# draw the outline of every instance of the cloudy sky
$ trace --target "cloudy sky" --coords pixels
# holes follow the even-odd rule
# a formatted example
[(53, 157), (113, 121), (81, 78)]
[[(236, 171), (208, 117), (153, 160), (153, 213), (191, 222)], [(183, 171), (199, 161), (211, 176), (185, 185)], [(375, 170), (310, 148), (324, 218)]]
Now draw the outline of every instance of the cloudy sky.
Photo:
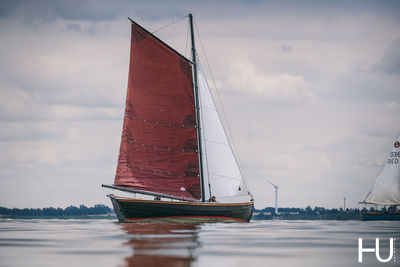
[[(208, 78), (215, 94), (220, 97), (243, 170), (258, 207), (273, 206), (273, 189), (267, 180), (280, 185), (279, 197), (280, 205), (287, 207), (323, 206), (332, 208), (343, 206), (343, 198), (347, 196), (347, 206), (354, 207), (367, 194), (400, 128), (400, 3), (396, 1), (187, 1), (180, 0), (164, 1), (3, 1), (0, 7), (0, 207), (41, 207), (104, 203), (110, 205), (105, 195), (111, 191), (100, 187), (102, 183), (111, 184), (114, 178), (120, 142), (128, 71), (130, 28), (128, 16), (153, 31), (192, 12), (212, 71)], [(182, 20), (155, 34), (187, 56), (187, 22)], [(207, 66), (203, 50), (198, 45), (201, 62)]]

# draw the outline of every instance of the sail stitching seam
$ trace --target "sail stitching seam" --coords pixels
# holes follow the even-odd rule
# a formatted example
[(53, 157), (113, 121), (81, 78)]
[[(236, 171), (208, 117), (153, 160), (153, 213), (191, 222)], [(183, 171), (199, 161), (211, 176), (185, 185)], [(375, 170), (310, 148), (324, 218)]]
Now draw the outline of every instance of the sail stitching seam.
[(206, 139), (206, 141), (218, 144), (228, 146), (230, 147), (229, 144), (216, 141), (208, 139)]
[(229, 176), (221, 175), (214, 173), (210, 172), (210, 174), (217, 176), (228, 178), (234, 179), (235, 180), (242, 181), (242, 179)]
[(174, 176), (189, 177), (198, 178), (198, 176), (189, 176), (184, 174), (169, 172), (165, 171), (155, 170), (144, 168), (133, 166), (132, 166), (128, 163), (119, 162), (119, 164), (125, 165), (126, 167), (130, 169), (134, 169), (139, 170), (143, 172), (155, 173), (159, 173), (167, 175)]
[(126, 138), (122, 138), (121, 141), (124, 142), (131, 144), (137, 145), (139, 147), (149, 148), (154, 149), (170, 151), (184, 152), (187, 153), (198, 153), (198, 150), (196, 149), (186, 149), (184, 148), (180, 149), (167, 147), (152, 145), (145, 144), (136, 142), (132, 140), (130, 140)]
[(196, 126), (192, 126), (183, 124), (171, 123), (157, 121), (144, 119), (140, 119), (136, 117), (130, 116), (125, 115), (125, 118), (133, 120), (142, 121), (148, 123), (150, 123), (162, 126), (171, 126), (183, 128), (196, 128)]

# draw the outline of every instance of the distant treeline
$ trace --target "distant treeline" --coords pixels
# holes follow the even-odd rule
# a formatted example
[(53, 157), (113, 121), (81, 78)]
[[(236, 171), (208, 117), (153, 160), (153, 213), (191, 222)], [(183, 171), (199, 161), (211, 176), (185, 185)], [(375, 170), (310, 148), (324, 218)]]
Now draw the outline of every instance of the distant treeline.
[(93, 207), (87, 207), (83, 205), (78, 206), (80, 207), (70, 206), (64, 209), (60, 208), (54, 208), (52, 207), (40, 209), (41, 208), (27, 208), (21, 209), (15, 208), (11, 209), (0, 206), (0, 216), (15, 217), (20, 217), (24, 216), (31, 217), (66, 217), (75, 216), (102, 215), (114, 212), (110, 207), (101, 204), (97, 204)]
[[(367, 209), (349, 209), (343, 210), (342, 208), (338, 209), (329, 209), (322, 207), (315, 207), (314, 209), (309, 206), (305, 208), (278, 208), (278, 214), (275, 213), (275, 208), (269, 207), (259, 210), (255, 209), (254, 213), (252, 218), (256, 220), (280, 219), (289, 220), (359, 220), (361, 216), (361, 212), (367, 211)], [(370, 211), (374, 210), (371, 207)]]
[[(284, 220), (359, 220), (362, 212), (368, 211), (365, 209), (349, 209), (343, 210), (342, 208), (338, 209), (328, 209), (321, 207), (316, 207), (312, 208), (309, 206), (305, 208), (278, 208), (278, 214), (275, 213), (275, 209), (273, 207), (269, 207), (259, 210), (255, 209), (253, 215), (252, 219), (257, 220), (283, 219)], [(112, 214), (114, 217), (114, 211), (108, 206), (100, 204), (97, 204), (93, 207), (86, 207), (85, 205), (81, 205), (78, 207), (74, 206), (70, 206), (64, 209), (51, 207), (42, 209), (38, 208), (27, 208), (21, 209), (15, 208), (11, 209), (0, 206), (0, 217), (18, 218), (19, 217), (41, 218), (46, 217), (60, 218), (69, 217), (99, 216)], [(374, 211), (372, 207), (369, 211)]]

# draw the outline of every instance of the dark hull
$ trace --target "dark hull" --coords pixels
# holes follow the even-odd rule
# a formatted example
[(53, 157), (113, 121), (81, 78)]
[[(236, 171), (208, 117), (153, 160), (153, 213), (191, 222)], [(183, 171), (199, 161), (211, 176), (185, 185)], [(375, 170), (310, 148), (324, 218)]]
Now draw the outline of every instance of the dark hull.
[(385, 212), (365, 212), (367, 213), (362, 213), (362, 220), (365, 221), (386, 220), (387, 221), (400, 221), (400, 212), (391, 213)]
[(158, 220), (169, 221), (176, 221), (209, 222), (222, 221), (229, 222), (233, 221), (244, 222), (250, 222), (254, 207), (254, 202), (238, 203), (227, 203), (205, 202), (183, 202), (143, 200), (130, 198), (120, 198), (110, 195), (111, 200), (118, 218), (119, 222), (138, 222)]

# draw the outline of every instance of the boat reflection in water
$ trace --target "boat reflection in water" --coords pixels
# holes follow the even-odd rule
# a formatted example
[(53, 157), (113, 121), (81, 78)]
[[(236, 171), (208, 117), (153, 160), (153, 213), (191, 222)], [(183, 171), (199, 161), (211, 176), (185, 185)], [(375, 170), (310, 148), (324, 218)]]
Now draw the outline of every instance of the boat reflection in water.
[(120, 224), (123, 229), (132, 237), (126, 244), (131, 247), (133, 251), (132, 256), (125, 259), (126, 266), (174, 266), (178, 267), (183, 266), (190, 266), (196, 259), (193, 255), (194, 250), (199, 246), (198, 235), (200, 223), (179, 223), (162, 222), (158, 223), (134, 223)]

